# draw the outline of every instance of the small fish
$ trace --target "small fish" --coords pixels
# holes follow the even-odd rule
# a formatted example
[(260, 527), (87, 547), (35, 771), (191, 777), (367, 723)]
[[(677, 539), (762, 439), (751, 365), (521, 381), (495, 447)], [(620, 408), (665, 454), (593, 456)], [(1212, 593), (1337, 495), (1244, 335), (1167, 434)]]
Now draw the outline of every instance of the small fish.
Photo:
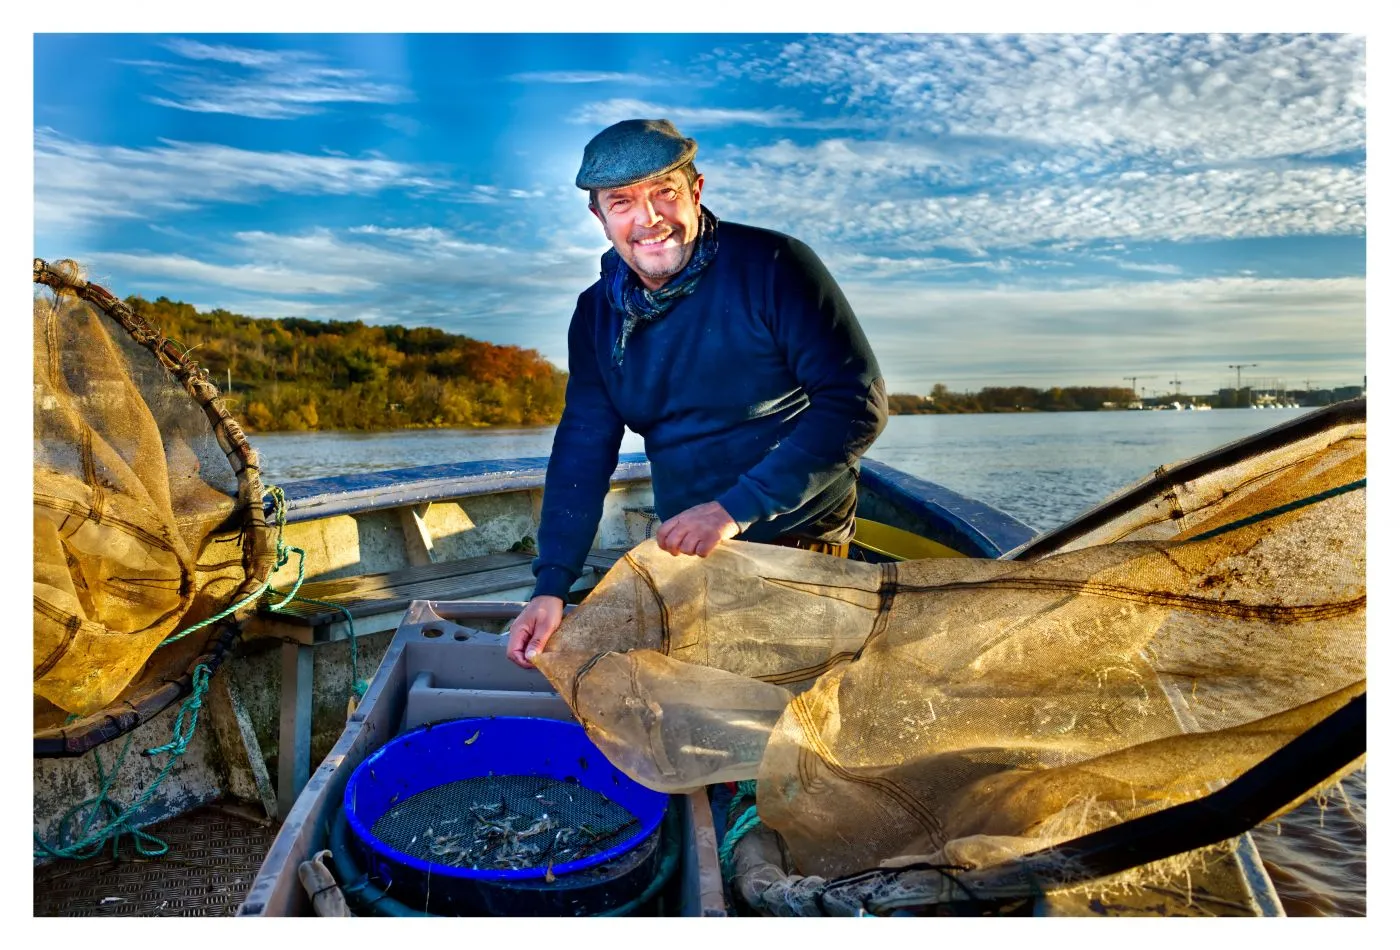
[(480, 730), (477, 730), (471, 737), (465, 740), (464, 744), (469, 746), (475, 742), (479, 738), (480, 734)]
[(546, 831), (553, 830), (556, 826), (546, 813), (541, 819), (527, 829), (521, 831), (517, 834), (521, 838), (529, 837)]

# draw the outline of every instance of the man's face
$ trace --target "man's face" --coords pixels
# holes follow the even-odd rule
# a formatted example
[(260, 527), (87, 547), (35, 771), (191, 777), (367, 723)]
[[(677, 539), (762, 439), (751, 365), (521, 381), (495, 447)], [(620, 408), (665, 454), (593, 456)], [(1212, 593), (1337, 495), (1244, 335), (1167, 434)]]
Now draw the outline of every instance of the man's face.
[(700, 226), (699, 203), (704, 176), (698, 176), (693, 186), (689, 185), (684, 171), (676, 170), (666, 175), (620, 188), (599, 190), (595, 212), (614, 248), (647, 288), (655, 291), (681, 271), (689, 261)]

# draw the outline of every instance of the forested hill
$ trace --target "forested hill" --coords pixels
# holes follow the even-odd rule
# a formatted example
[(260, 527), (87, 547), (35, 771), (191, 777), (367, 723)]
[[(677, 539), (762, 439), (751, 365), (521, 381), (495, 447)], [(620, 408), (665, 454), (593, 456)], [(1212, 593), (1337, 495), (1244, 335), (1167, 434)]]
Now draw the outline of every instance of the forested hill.
[(200, 313), (193, 306), (161, 297), (152, 302), (133, 296), (125, 301), (169, 338), (192, 350), (191, 356), (210, 372), (211, 381), (230, 397), (229, 404), (239, 421), (252, 431), (336, 429), (370, 430), (422, 426), (528, 425), (556, 423), (562, 410), (566, 375), (533, 350), (495, 345), (434, 329), (295, 318), (255, 319), (221, 310)]

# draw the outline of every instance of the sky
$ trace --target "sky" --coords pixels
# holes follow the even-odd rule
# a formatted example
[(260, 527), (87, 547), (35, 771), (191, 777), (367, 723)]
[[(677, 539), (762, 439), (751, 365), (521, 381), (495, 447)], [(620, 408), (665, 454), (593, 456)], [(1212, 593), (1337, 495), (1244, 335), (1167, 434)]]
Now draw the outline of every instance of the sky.
[(564, 367), (566, 328), (578, 294), (594, 280), (607, 242), (573, 181), (585, 142), (619, 119), (667, 117), (698, 142), (705, 203), (721, 219), (785, 231), (813, 247), (850, 299), (893, 392), (925, 393), (939, 381), (958, 391), (996, 385), (1136, 385), (1142, 393), (1210, 393), (1239, 379), (1262, 388), (1361, 386), (1366, 370), (1366, 37), (1341, 34), (418, 34), (35, 34), (33, 47), (34, 255), (75, 258), (117, 295), (163, 296), (240, 313), (428, 326), (535, 350)]

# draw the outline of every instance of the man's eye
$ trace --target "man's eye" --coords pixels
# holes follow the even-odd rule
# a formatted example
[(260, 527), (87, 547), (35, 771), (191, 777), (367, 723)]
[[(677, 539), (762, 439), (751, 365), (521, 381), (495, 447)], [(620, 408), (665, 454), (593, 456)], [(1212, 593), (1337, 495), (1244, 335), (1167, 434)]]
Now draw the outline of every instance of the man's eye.
[(673, 200), (677, 195), (676, 189), (668, 188), (662, 190), (660, 193), (660, 197), (667, 200)]

